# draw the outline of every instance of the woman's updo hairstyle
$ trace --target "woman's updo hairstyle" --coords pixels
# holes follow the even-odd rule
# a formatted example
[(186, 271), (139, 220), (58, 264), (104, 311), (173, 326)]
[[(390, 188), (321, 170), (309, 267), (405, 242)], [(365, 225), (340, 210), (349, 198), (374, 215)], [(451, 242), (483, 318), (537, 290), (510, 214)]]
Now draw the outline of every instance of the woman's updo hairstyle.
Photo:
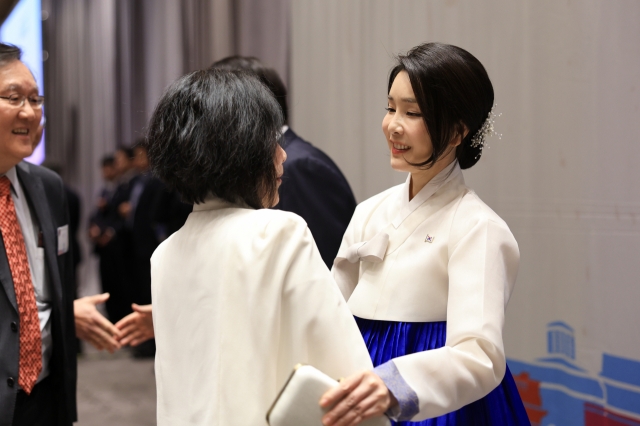
[(233, 203), (244, 203), (253, 208), (262, 208), (265, 200), (274, 200), (277, 193), (277, 175), (274, 159), (283, 124), (283, 119), (280, 107), (270, 90), (255, 76), (244, 71), (234, 70), (211, 69), (192, 72), (178, 79), (166, 91), (156, 107), (150, 120), (145, 144), (147, 148), (151, 170), (172, 189), (176, 189), (186, 203), (202, 203), (207, 195), (211, 194)]
[(448, 144), (457, 135), (464, 135), (465, 126), (468, 132), (456, 150), (456, 157), (462, 169), (470, 168), (478, 161), (482, 153), (482, 146), (472, 146), (471, 140), (486, 120), (493, 106), (494, 96), (492, 84), (484, 67), (475, 57), (465, 50), (456, 46), (438, 43), (426, 43), (415, 47), (406, 54), (398, 56), (396, 66), (391, 70), (388, 87), (388, 93), (396, 77), (402, 71), (407, 71), (418, 104), (433, 145), (432, 155), (424, 162), (412, 165), (419, 167), (430, 168), (444, 155), (448, 152)]

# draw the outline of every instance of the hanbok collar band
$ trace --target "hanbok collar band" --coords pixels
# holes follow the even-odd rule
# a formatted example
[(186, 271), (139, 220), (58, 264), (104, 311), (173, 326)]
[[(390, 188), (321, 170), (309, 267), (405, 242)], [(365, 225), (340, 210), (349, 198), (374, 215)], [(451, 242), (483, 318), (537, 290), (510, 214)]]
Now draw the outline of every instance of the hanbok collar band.
[(409, 200), (410, 187), (411, 179), (411, 175), (409, 174), (401, 192), (401, 198), (400, 203), (401, 207), (399, 212), (393, 220), (392, 223), (396, 229), (401, 225), (403, 221), (421, 205), (425, 202), (440, 188), (445, 184), (461, 174), (461, 170), (457, 161), (455, 160), (429, 181), (416, 195), (413, 199)]
[(242, 202), (232, 203), (227, 201), (213, 195), (214, 194), (210, 194), (205, 197), (204, 202), (194, 204), (193, 209), (194, 212), (197, 211), (216, 210), (226, 208), (252, 208)]
[[(334, 277), (339, 287), (343, 290), (348, 287), (349, 277), (357, 273), (360, 261), (365, 261), (373, 263), (381, 263), (384, 259), (389, 245), (391, 229), (387, 226), (369, 240), (356, 243), (341, 249), (334, 261), (333, 268)], [(460, 168), (456, 160), (437, 175), (409, 202), (408, 196), (409, 192), (410, 175), (401, 192), (401, 209), (391, 224), (397, 230), (407, 217), (425, 202), (440, 188), (448, 182), (458, 177), (462, 178)]]

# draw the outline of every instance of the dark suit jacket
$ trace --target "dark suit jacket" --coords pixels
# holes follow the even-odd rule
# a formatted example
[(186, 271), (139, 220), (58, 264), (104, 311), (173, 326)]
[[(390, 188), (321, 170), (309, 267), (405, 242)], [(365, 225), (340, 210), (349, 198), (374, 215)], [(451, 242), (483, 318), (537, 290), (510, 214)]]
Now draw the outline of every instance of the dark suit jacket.
[[(160, 195), (165, 189), (164, 184), (158, 179), (148, 174), (143, 174), (136, 177), (136, 184), (141, 182), (144, 186), (137, 203), (133, 218), (133, 227), (132, 231), (134, 252), (135, 256), (144, 259), (148, 261), (160, 242), (156, 231), (155, 214)], [(147, 265), (148, 269), (151, 266)]]
[(157, 200), (156, 209), (153, 215), (153, 221), (163, 228), (160, 237), (161, 241), (165, 239), (181, 228), (185, 223), (189, 215), (193, 209), (193, 205), (182, 202), (179, 193), (175, 190), (170, 190), (166, 189), (161, 191)]
[(72, 189), (66, 185), (64, 185), (68, 205), (69, 215), (69, 237), (70, 243), (73, 247), (73, 264), (75, 269), (82, 260), (81, 256), (80, 247), (77, 235), (79, 229), (80, 221), (81, 203), (79, 195)]
[[(69, 224), (69, 220), (66, 197), (62, 181), (58, 175), (47, 169), (21, 161), (16, 167), (18, 177), (29, 204), (32, 215), (38, 222), (43, 235), (45, 255), (45, 265), (52, 296), (52, 314), (50, 320), (52, 324), (53, 349), (50, 361), (50, 381), (55, 392), (56, 424), (67, 426), (76, 420), (76, 348), (73, 300), (72, 247), (64, 254), (58, 255), (58, 228)], [(19, 324), (19, 319), (13, 282), (3, 241), (0, 244), (0, 426), (11, 426), (17, 391), (19, 352), (19, 333), (12, 330), (11, 323)], [(11, 377), (15, 380), (14, 387), (9, 387), (7, 379)]]
[(337, 254), (344, 233), (350, 221), (356, 206), (356, 201), (348, 183), (336, 164), (323, 152), (298, 136), (289, 128), (284, 135), (283, 147), (288, 156), (284, 164), (284, 173), (279, 191), (280, 201), (275, 208), (296, 213), (306, 221), (325, 263), (330, 269)]

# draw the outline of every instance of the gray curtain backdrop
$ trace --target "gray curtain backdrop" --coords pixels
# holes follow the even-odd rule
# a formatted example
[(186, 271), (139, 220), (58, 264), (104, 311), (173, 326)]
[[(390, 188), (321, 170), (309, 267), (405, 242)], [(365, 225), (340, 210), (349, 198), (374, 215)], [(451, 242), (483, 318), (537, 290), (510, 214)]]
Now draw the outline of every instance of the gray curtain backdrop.
[(96, 194), (102, 184), (100, 160), (119, 146), (129, 146), (143, 136), (145, 126), (156, 103), (169, 83), (187, 72), (208, 67), (212, 62), (232, 54), (256, 56), (279, 71), (286, 82), (288, 78), (289, 0), (43, 0), (43, 35), (46, 60), (44, 64), (47, 125), (46, 132), (46, 158), (63, 166), (63, 179), (80, 193), (83, 203), (83, 222), (80, 231), (86, 261), (80, 272), (81, 294), (93, 293), (99, 290), (96, 280), (95, 259), (88, 256), (89, 245), (85, 237), (86, 219), (92, 208)]

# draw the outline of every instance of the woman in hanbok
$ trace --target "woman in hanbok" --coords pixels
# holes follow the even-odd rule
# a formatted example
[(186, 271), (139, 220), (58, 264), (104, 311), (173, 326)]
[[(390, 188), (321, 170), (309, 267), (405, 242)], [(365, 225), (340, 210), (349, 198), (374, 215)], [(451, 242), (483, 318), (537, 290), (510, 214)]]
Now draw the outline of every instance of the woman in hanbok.
[(529, 425), (527, 416), (505, 358), (502, 334), (506, 306), (515, 283), (519, 260), (518, 246), (507, 224), (466, 185), (461, 170), (475, 165), (482, 153), (486, 137), (492, 132), (494, 95), (492, 85), (482, 64), (467, 51), (451, 45), (428, 43), (416, 47), (399, 57), (389, 76), (387, 112), (382, 121), (382, 129), (387, 141), (393, 169), (409, 173), (405, 183), (382, 192), (359, 205), (345, 234), (332, 272), (357, 321), (375, 366), (372, 372), (357, 373), (323, 396), (321, 405), (334, 408), (322, 418), (325, 425), (354, 425), (363, 418), (386, 411), (400, 425)]
[(286, 154), (279, 145), (282, 117), (279, 105), (269, 90), (255, 77), (240, 71), (206, 70), (191, 73), (177, 80), (164, 94), (151, 117), (146, 144), (152, 169), (169, 187), (178, 191), (184, 200), (195, 204), (186, 224), (161, 244), (151, 258), (153, 317), (156, 344), (157, 424), (161, 426), (194, 425), (266, 425), (266, 413), (297, 363), (310, 364), (335, 378), (373, 368), (354, 319), (318, 251), (306, 223), (295, 214), (266, 208), (276, 204)]

